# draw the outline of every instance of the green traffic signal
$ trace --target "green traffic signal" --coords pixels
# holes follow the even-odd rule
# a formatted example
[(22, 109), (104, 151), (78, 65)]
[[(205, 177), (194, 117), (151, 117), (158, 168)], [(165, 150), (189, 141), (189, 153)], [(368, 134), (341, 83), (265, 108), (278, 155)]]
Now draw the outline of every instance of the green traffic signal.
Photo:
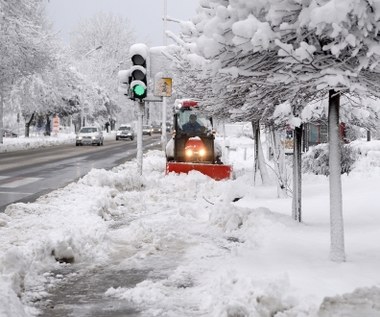
[(146, 88), (141, 85), (138, 84), (133, 87), (133, 92), (136, 96), (140, 97), (144, 95), (146, 91)]
[(148, 85), (147, 74), (148, 76), (147, 67), (147, 59), (149, 55), (149, 51), (146, 45), (141, 43), (137, 43), (130, 47), (130, 53), (131, 57), (132, 65), (129, 71), (130, 75), (128, 82), (129, 82), (129, 97), (132, 101), (138, 99), (141, 103), (147, 95)]

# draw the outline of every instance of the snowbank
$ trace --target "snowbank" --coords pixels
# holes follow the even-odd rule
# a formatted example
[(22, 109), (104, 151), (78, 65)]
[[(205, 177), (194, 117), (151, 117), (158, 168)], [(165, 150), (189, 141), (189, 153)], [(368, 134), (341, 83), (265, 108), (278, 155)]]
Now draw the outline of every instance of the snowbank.
[[(50, 271), (75, 263), (90, 267), (96, 264), (111, 264), (117, 262), (125, 268), (163, 265), (154, 259), (170, 262), (171, 266), (160, 279), (148, 279), (129, 289), (117, 284), (107, 290), (105, 295), (132, 302), (144, 311), (144, 316), (295, 316), (380, 316), (380, 277), (377, 270), (380, 265), (379, 228), (380, 223), (378, 186), (380, 179), (380, 169), (373, 169), (371, 175), (362, 172), (361, 166), (371, 166), (372, 156), (365, 155), (351, 174), (342, 178), (343, 184), (347, 262), (339, 264), (329, 261), (329, 218), (328, 177), (304, 174), (303, 223), (296, 223), (291, 220), (291, 198), (278, 199), (275, 186), (253, 186), (252, 160), (237, 149), (230, 158), (238, 177), (233, 180), (216, 182), (197, 172), (186, 175), (164, 175), (165, 159), (162, 151), (152, 151), (144, 156), (143, 177), (137, 175), (136, 162), (128, 162), (109, 171), (95, 169), (77, 182), (39, 198), (35, 203), (10, 205), (0, 219), (0, 316), (34, 316), (38, 312), (32, 303), (37, 299), (43, 300), (47, 290), (45, 285), (54, 285), (58, 280), (51, 277)], [(251, 141), (241, 138), (228, 140), (236, 148)]]

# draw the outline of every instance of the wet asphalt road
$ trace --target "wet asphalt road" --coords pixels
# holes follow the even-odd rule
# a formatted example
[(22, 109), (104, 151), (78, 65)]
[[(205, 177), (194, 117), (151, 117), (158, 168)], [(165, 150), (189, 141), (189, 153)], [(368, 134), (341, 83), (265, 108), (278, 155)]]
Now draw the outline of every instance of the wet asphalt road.
[[(117, 141), (113, 140), (105, 140), (104, 146), (75, 146), (75, 144), (54, 146), (50, 147), (29, 150), (25, 150), (6, 153), (0, 153), (0, 212), (4, 211), (7, 205), (16, 202), (31, 202), (42, 195), (59, 188), (63, 187), (69, 183), (77, 180), (86, 174), (93, 168), (99, 168), (110, 169), (127, 161), (136, 157), (136, 139), (132, 141), (127, 140)], [(143, 141), (144, 150), (155, 148), (159, 149), (160, 135), (154, 135), (152, 136), (144, 136)]]

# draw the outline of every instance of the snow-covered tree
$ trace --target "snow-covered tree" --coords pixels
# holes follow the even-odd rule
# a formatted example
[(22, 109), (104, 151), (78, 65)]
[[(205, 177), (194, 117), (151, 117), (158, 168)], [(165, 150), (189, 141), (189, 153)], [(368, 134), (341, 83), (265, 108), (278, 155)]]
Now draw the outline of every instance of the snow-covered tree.
[(0, 55), (2, 59), (0, 66), (0, 143), (2, 143), (3, 115), (4, 105), (9, 95), (13, 83), (25, 76), (30, 76), (36, 73), (43, 71), (52, 60), (51, 47), (51, 38), (45, 30), (45, 22), (43, 19), (43, 9), (42, 0), (9, 1), (1, 0), (0, 3)]
[[(75, 114), (80, 112), (79, 104), (70, 103), (69, 101), (79, 94), (78, 87), (84, 84), (80, 74), (69, 64), (68, 59), (63, 53), (59, 51), (59, 47), (56, 47), (56, 53), (54, 57), (54, 61), (46, 68), (41, 72), (19, 78), (12, 86), (9, 101), (9, 105), (14, 112), (22, 113), (26, 123), (25, 135), (29, 137), (29, 126), (32, 122), (36, 114), (45, 117), (49, 121), (51, 116), (56, 114), (62, 117)], [(45, 133), (49, 134), (50, 130), (48, 128)]]
[[(71, 39), (70, 46), (73, 52), (74, 61), (78, 71), (85, 75), (86, 79), (103, 90), (107, 94), (111, 101), (105, 104), (109, 116), (113, 117), (123, 108), (127, 106), (133, 107), (133, 104), (117, 91), (119, 84), (117, 74), (120, 69), (126, 69), (130, 67), (129, 47), (135, 42), (134, 32), (129, 23), (126, 19), (111, 14), (99, 13), (91, 18), (82, 20), (73, 31)], [(133, 113), (133, 111), (128, 112)]]
[[(269, 117), (277, 105), (288, 101), (292, 107), (292, 117), (299, 117), (304, 107), (313, 100), (325, 96), (329, 96), (331, 192), (331, 259), (342, 262), (345, 258), (341, 193), (338, 128), (340, 96), (343, 92), (359, 96), (378, 96), (379, 68), (378, 63), (380, 51), (378, 32), (379, 26), (380, 5), (377, 1), (357, 0), (271, 0), (267, 1), (217, 0), (202, 0), (196, 17), (184, 33), (184, 38), (189, 37), (187, 49), (212, 61), (212, 68), (216, 75), (213, 81), (215, 91), (230, 93), (235, 97), (235, 103), (229, 104), (230, 108), (237, 104), (237, 112), (250, 116)], [(241, 101), (238, 94), (234, 94), (234, 86), (244, 93)]]

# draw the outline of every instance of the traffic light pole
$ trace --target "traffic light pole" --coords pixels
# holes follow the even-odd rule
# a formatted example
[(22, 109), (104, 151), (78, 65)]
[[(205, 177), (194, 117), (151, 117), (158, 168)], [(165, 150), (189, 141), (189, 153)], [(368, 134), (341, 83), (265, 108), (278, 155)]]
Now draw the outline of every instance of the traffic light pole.
[(138, 103), (138, 115), (137, 138), (137, 165), (139, 174), (142, 175), (143, 163), (143, 150), (142, 133), (143, 119), (145, 107), (145, 98), (147, 97), (148, 83), (147, 61), (149, 56), (149, 49), (144, 43), (136, 43), (130, 47), (130, 52), (132, 64), (131, 68), (129, 70), (119, 71), (118, 76), (121, 83), (127, 88), (127, 92), (123, 93), (133, 100)]
[(145, 102), (143, 101), (138, 101), (139, 108), (138, 110), (138, 114), (137, 135), (137, 155), (136, 160), (137, 158), (137, 164), (139, 175), (142, 175), (143, 161), (143, 139), (142, 134), (143, 118), (145, 106)]
[[(162, 151), (165, 153), (167, 141), (166, 128), (166, 124), (167, 116), (166, 112), (167, 108), (167, 101), (165, 96), (163, 97), (162, 110), (162, 132), (161, 137)], [(163, 24), (164, 22), (163, 29), (163, 45), (167, 47), (167, 37), (166, 33), (167, 27), (167, 0), (164, 0), (164, 15)]]

